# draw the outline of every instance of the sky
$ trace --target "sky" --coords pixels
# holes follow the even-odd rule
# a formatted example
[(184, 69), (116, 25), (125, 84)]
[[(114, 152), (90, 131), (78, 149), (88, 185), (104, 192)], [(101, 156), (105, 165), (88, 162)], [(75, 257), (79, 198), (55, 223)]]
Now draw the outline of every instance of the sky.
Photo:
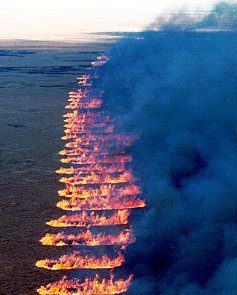
[(185, 9), (192, 11), (205, 11), (210, 9), (218, 1), (214, 0), (169, 0), (165, 1), (161, 0), (84, 0), (42, 0), (38, 1), (26, 0), (9, 0), (0, 2), (0, 40), (5, 39), (58, 40), (72, 40), (78, 38), (82, 33), (95, 32), (128, 31), (140, 31), (150, 23), (152, 23), (159, 14), (169, 11), (175, 12)]

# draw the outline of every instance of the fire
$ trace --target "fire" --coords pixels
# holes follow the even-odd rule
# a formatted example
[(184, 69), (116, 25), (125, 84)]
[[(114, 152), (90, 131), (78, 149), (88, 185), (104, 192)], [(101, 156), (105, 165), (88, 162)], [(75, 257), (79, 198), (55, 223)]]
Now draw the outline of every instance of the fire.
[[(116, 122), (105, 111), (101, 110), (103, 102), (103, 92), (91, 90), (93, 80), (98, 78), (99, 68), (108, 61), (108, 57), (102, 53), (92, 65), (91, 73), (83, 75), (77, 79), (80, 86), (79, 90), (69, 92), (68, 104), (65, 108), (69, 111), (64, 116), (64, 135), (61, 139), (66, 141), (64, 149), (59, 152), (62, 157), (60, 162), (66, 164), (55, 172), (62, 175), (59, 180), (65, 187), (58, 191), (58, 195), (64, 198), (59, 201), (56, 206), (68, 213), (58, 218), (49, 220), (46, 225), (62, 230), (55, 233), (47, 233), (40, 239), (41, 245), (56, 246), (69, 246), (73, 249), (58, 258), (43, 259), (36, 262), (37, 267), (54, 271), (59, 270), (66, 270), (95, 269), (99, 272), (100, 270), (113, 269), (120, 267), (125, 261), (124, 255), (120, 252), (116, 252), (112, 256), (105, 253), (98, 255), (94, 248), (105, 249), (116, 249), (122, 251), (126, 250), (127, 245), (134, 243), (136, 239), (133, 234), (132, 227), (129, 223), (129, 218), (133, 209), (145, 207), (145, 201), (139, 195), (143, 192), (137, 184), (137, 180), (133, 175), (130, 165), (132, 158), (128, 152), (129, 148), (138, 137), (133, 135), (124, 135), (115, 132)], [(131, 274), (127, 279), (115, 280), (112, 271), (109, 278), (97, 274), (93, 277), (89, 276), (82, 282), (75, 278), (71, 279), (64, 277), (58, 281), (39, 288), (37, 292), (42, 295), (109, 295), (123, 293), (127, 291), (133, 277)]]
[[(67, 129), (71, 131), (70, 132), (76, 131), (77, 133), (81, 133), (90, 132), (92, 128), (94, 131), (96, 128), (111, 127), (107, 122), (96, 122), (91, 120), (91, 123), (90, 121), (87, 123), (78, 123), (74, 118), (74, 121), (72, 121), (66, 122), (68, 123), (64, 125), (65, 128), (69, 128)], [(102, 128), (103, 132), (105, 131)]]
[[(102, 112), (100, 114), (92, 112), (93, 111), (88, 111), (84, 113), (79, 113), (78, 111), (74, 111), (73, 114), (74, 116), (71, 117), (64, 120), (67, 124), (63, 127), (69, 127), (69, 126), (74, 124), (87, 126), (94, 127), (93, 123), (94, 124), (98, 124), (102, 126), (104, 126), (108, 123), (112, 122), (112, 120), (109, 116)], [(70, 101), (76, 101), (71, 99), (70, 99)]]
[(53, 227), (78, 227), (99, 226), (121, 225), (123, 225), (128, 224), (129, 210), (118, 210), (113, 214), (107, 217), (105, 214), (101, 215), (98, 214), (93, 211), (89, 213), (86, 211), (82, 211), (82, 213), (73, 215), (64, 215), (59, 218), (58, 219), (47, 222), (47, 224)]
[(73, 253), (66, 255), (61, 256), (58, 260), (53, 259), (49, 259), (41, 260), (36, 263), (36, 266), (39, 267), (51, 270), (60, 270), (83, 269), (109, 269), (121, 266), (121, 265), (124, 261), (124, 256), (123, 256), (120, 251), (115, 258), (111, 259), (109, 256), (105, 255), (99, 258), (95, 256), (91, 255), (85, 255), (83, 256), (80, 252), (76, 251), (73, 251)]
[(77, 78), (78, 82), (78, 84), (80, 84), (84, 86), (91, 86), (92, 84), (93, 83), (89, 83), (88, 80), (92, 78), (91, 77), (90, 75), (85, 75), (87, 74), (83, 75), (79, 78)]
[(102, 104), (102, 100), (100, 99), (92, 99), (88, 101), (74, 101), (70, 103), (70, 104), (65, 107), (67, 109), (89, 109), (100, 108)]
[(65, 147), (79, 147), (82, 145), (89, 146), (92, 144), (96, 143), (101, 146), (115, 147), (122, 146), (131, 146), (131, 145), (137, 138), (137, 136), (132, 137), (128, 136), (122, 136), (118, 134), (114, 134), (102, 136), (90, 134), (89, 135), (77, 137), (73, 138), (74, 140), (70, 142), (66, 143)]
[(90, 131), (88, 127), (87, 130), (85, 126), (75, 126), (75, 125), (70, 127), (70, 128), (65, 129), (64, 132), (67, 134), (80, 134), (93, 132), (94, 133), (102, 133), (100, 132), (107, 133), (112, 133), (114, 131), (113, 126), (100, 126), (99, 123), (96, 127), (96, 124), (92, 130)]
[(111, 163), (113, 164), (106, 165), (100, 164), (96, 164), (88, 166), (88, 165), (84, 167), (76, 168), (72, 166), (70, 168), (66, 168), (62, 167), (54, 172), (61, 174), (73, 175), (72, 174), (80, 175), (84, 173), (88, 174), (87, 175), (92, 173), (93, 172), (101, 174), (101, 173), (105, 174), (106, 173), (111, 174), (109, 173), (124, 172), (125, 170), (125, 163)]
[(133, 182), (136, 180), (133, 176), (131, 171), (127, 171), (123, 172), (118, 175), (114, 175), (114, 176), (101, 173), (101, 174), (96, 173), (92, 171), (87, 175), (80, 175), (80, 173), (71, 177), (62, 177), (62, 178), (58, 180), (63, 183), (69, 183), (74, 185), (81, 184), (93, 184), (112, 183), (120, 183)]
[(69, 280), (65, 277), (54, 283), (48, 284), (46, 287), (42, 287), (37, 290), (40, 295), (96, 295), (100, 295), (119, 294), (127, 291), (134, 275), (130, 275), (126, 280), (121, 279), (114, 281), (114, 276), (111, 272), (109, 279), (103, 278), (102, 279), (97, 275), (93, 278), (88, 278), (82, 283), (77, 279), (73, 279)]
[(83, 186), (75, 186), (68, 184), (66, 184), (66, 189), (60, 190), (58, 192), (59, 196), (64, 197), (77, 197), (84, 198), (91, 197), (106, 196), (110, 197), (118, 195), (120, 196), (133, 195), (140, 194), (141, 192), (140, 188), (137, 185), (133, 184), (127, 184), (127, 185), (120, 188), (119, 188), (115, 185), (99, 185), (99, 188), (87, 188)]
[(129, 155), (122, 155), (124, 154), (119, 155), (103, 154), (91, 155), (87, 156), (84, 154), (81, 156), (76, 156), (72, 157), (68, 156), (67, 158), (62, 158), (60, 161), (63, 163), (70, 163), (80, 165), (88, 164), (105, 163), (121, 163), (130, 162), (132, 161), (132, 157)]
[(88, 230), (80, 232), (77, 234), (66, 234), (64, 231), (57, 234), (48, 233), (39, 241), (44, 245), (58, 246), (73, 245), (95, 246), (104, 245), (119, 245), (130, 244), (135, 242), (135, 238), (132, 233), (131, 229), (126, 229), (122, 231), (117, 235), (113, 235), (104, 233), (101, 233), (93, 235), (89, 228)]
[(72, 198), (68, 200), (62, 200), (57, 203), (57, 207), (66, 210), (74, 211), (85, 210), (104, 210), (125, 209), (129, 209), (140, 208), (145, 207), (145, 202), (141, 199), (134, 196), (128, 196), (126, 197), (120, 197), (122, 198), (114, 197), (109, 198), (107, 197), (96, 197), (94, 198), (92, 197), (84, 199), (78, 198)]
[(93, 62), (92, 61), (92, 66), (97, 67), (104, 65), (109, 59), (106, 55), (102, 55), (98, 57), (97, 56), (97, 60)]
[(70, 91), (69, 94), (69, 99), (71, 98), (78, 97), (83, 98), (87, 98), (88, 93), (89, 93), (88, 89), (78, 89), (78, 91), (74, 92), (76, 91)]
[(78, 147), (68, 149), (68, 148), (63, 150), (59, 152), (60, 155), (73, 156), (81, 156), (84, 154), (88, 155), (93, 154), (95, 155), (96, 153), (107, 154), (118, 154), (122, 153), (124, 154), (126, 150), (126, 147), (121, 148), (119, 147), (110, 147), (108, 146), (106, 150), (105, 147), (102, 147), (99, 142), (95, 143), (93, 146), (89, 145), (85, 142), (84, 141), (84, 145), (82, 144)]

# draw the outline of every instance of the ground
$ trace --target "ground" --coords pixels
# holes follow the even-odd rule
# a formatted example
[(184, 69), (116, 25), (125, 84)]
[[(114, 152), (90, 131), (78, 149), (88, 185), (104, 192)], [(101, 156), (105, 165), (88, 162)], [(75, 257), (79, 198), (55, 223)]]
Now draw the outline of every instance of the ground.
[(25, 43), (14, 45), (1, 43), (0, 49), (0, 188), (0, 294), (17, 295), (31, 295), (36, 294), (36, 288), (59, 278), (62, 274), (39, 269), (34, 265), (37, 260), (46, 258), (56, 253), (60, 253), (61, 249), (54, 247), (44, 247), (38, 241), (49, 229), (44, 222), (63, 214), (55, 206), (58, 199), (57, 191), (61, 186), (54, 171), (60, 167), (58, 151), (63, 148), (63, 142), (59, 139), (63, 134), (63, 115), (67, 97), (67, 92), (77, 88), (76, 77), (84, 72), (89, 63), (101, 51), (107, 48), (107, 44), (90, 44), (85, 46), (73, 45), (62, 45), (53, 44), (49, 46), (43, 43), (39, 45), (32, 43), (28, 47)]

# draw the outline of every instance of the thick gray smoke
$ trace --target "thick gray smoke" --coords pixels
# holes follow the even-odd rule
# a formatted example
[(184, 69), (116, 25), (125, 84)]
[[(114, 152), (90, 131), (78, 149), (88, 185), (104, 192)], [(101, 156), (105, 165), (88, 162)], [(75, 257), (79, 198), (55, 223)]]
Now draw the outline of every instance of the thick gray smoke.
[[(127, 267), (131, 267), (136, 277), (128, 295), (237, 295), (237, 53), (237, 32), (200, 33), (175, 31), (177, 32), (147, 32), (142, 34), (143, 38), (123, 40), (112, 49), (110, 61), (101, 69), (103, 78), (98, 82), (105, 91), (105, 107), (114, 113), (119, 123), (118, 129), (140, 134), (141, 139), (133, 146), (134, 170), (140, 178), (148, 205), (146, 211), (141, 212), (134, 223), (138, 242), (128, 250)], [(221, 6), (217, 6), (206, 20), (216, 19), (215, 12), (218, 7), (218, 14)], [(235, 20), (231, 27), (236, 28)]]

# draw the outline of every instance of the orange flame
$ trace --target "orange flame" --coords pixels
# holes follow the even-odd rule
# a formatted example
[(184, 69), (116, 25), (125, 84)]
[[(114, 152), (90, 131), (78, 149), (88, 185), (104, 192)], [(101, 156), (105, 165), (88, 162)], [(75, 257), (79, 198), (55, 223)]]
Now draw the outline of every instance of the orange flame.
[(114, 236), (110, 234), (100, 233), (96, 235), (93, 235), (91, 231), (89, 229), (84, 232), (80, 232), (77, 234), (66, 234), (63, 232), (56, 234), (47, 233), (40, 241), (43, 245), (59, 246), (72, 245), (98, 246), (101, 245), (117, 245), (130, 244), (134, 242), (135, 242), (135, 238), (132, 233), (130, 229), (126, 229), (122, 231), (116, 236)]
[(133, 184), (129, 184), (124, 187), (119, 188), (115, 185), (100, 185), (99, 188), (86, 188), (81, 186), (77, 187), (70, 185), (66, 184), (66, 189), (60, 190), (58, 192), (59, 196), (66, 197), (78, 197), (82, 198), (93, 197), (98, 197), (105, 196), (109, 197), (118, 195), (121, 196), (132, 195), (136, 195), (141, 193), (141, 190), (137, 185)]
[(124, 136), (117, 134), (111, 134), (103, 136), (97, 135), (87, 134), (89, 135), (72, 138), (64, 138), (65, 140), (70, 139), (74, 139), (73, 141), (66, 143), (65, 147), (80, 147), (85, 145), (87, 146), (95, 143), (108, 147), (128, 146), (132, 146), (130, 145), (139, 137), (135, 136)]
[[(88, 119), (88, 122), (83, 122), (77, 123), (79, 122), (74, 119), (70, 120), (72, 121), (66, 122), (68, 123), (64, 125), (64, 127), (69, 129), (71, 132), (75, 130), (76, 131), (79, 133), (87, 132), (91, 131), (91, 129), (95, 130), (95, 128), (110, 127), (106, 121), (105, 120), (101, 122), (96, 122)], [(101, 129), (102, 131), (104, 130), (102, 129)]]
[(70, 91), (69, 93), (69, 97), (73, 97), (72, 98), (74, 97), (87, 98), (88, 93), (88, 89), (79, 89), (76, 91)]
[(124, 154), (118, 155), (105, 154), (91, 155), (87, 156), (84, 154), (81, 156), (79, 156), (63, 158), (60, 161), (63, 163), (70, 163), (79, 165), (83, 164), (87, 164), (106, 163), (119, 163), (130, 162), (132, 161), (132, 157), (129, 155), (122, 155)]
[(124, 172), (125, 168), (125, 163), (116, 163), (112, 164), (106, 165), (101, 164), (89, 165), (91, 166), (76, 168), (71, 166), (70, 168), (64, 168), (62, 167), (54, 172), (61, 174), (65, 174), (69, 175), (74, 174), (80, 175), (85, 173), (87, 175), (91, 174), (93, 172), (101, 174), (101, 173), (105, 174), (106, 173), (110, 174), (111, 173), (120, 172)]
[(93, 134), (100, 133), (112, 133), (114, 131), (113, 126), (106, 126), (102, 127), (100, 126), (96, 126), (92, 129), (91, 127), (90, 129), (82, 126), (73, 126), (73, 127), (65, 129), (64, 132), (67, 134), (76, 134), (91, 133), (95, 133)]
[(69, 280), (65, 277), (54, 283), (51, 283), (44, 287), (44, 285), (37, 290), (40, 295), (102, 295), (117, 294), (121, 293), (126, 292), (133, 278), (133, 275), (130, 275), (127, 280), (120, 279), (114, 282), (114, 275), (110, 273), (110, 279), (104, 279), (106, 278), (101, 279), (97, 274), (95, 278), (88, 278), (82, 283), (77, 279), (73, 279)]
[(77, 78), (79, 84), (83, 85), (84, 86), (91, 86), (92, 84), (87, 81), (92, 78), (91, 77), (90, 75), (83, 74), (85, 75), (80, 76), (82, 77)]
[(55, 227), (77, 227), (98, 226), (120, 225), (123, 225), (128, 224), (129, 210), (119, 210), (110, 216), (106, 217), (104, 213), (103, 215), (96, 214), (92, 211), (91, 213), (84, 211), (82, 213), (68, 216), (64, 215), (59, 218), (58, 219), (47, 222), (48, 225)]
[(82, 101), (74, 101), (70, 103), (70, 104), (65, 107), (67, 109), (89, 109), (100, 108), (102, 104), (102, 100), (100, 99), (91, 99), (91, 100), (80, 102)]
[[(82, 144), (78, 147), (68, 149), (68, 148), (63, 150), (59, 152), (60, 155), (73, 156), (79, 156), (84, 155), (82, 154), (88, 155), (92, 154), (95, 155), (99, 153), (104, 154), (124, 154), (126, 149), (126, 147), (125, 146), (109, 147), (109, 146), (106, 148), (98, 142), (96, 142), (92, 145), (85, 141), (83, 141), (83, 144)], [(75, 134), (71, 134), (69, 135), (75, 137)], [(88, 136), (90, 136), (89, 133)]]
[(62, 178), (58, 180), (63, 183), (67, 183), (75, 185), (80, 184), (93, 184), (112, 183), (120, 183), (133, 182), (136, 180), (133, 176), (131, 171), (126, 171), (120, 174), (121, 175), (116, 175), (98, 174), (92, 171), (87, 175), (83, 175), (77, 174), (71, 177), (62, 177)]
[[(128, 221), (131, 209), (145, 207), (145, 201), (137, 196), (142, 193), (131, 171), (127, 167), (132, 158), (128, 153), (128, 147), (139, 137), (135, 136), (115, 134), (114, 129), (114, 121), (103, 111), (97, 111), (102, 105), (103, 92), (96, 92), (89, 89), (92, 84), (92, 80), (99, 77), (95, 68), (104, 65), (109, 58), (102, 53), (92, 65), (92, 74), (85, 74), (78, 78), (78, 82), (81, 86), (79, 90), (69, 92), (68, 105), (64, 108), (72, 110), (63, 116), (65, 124), (64, 136), (60, 139), (70, 141), (65, 144), (65, 148), (58, 153), (64, 157), (60, 161), (70, 165), (58, 169), (56, 173), (65, 175), (59, 181), (65, 184), (65, 188), (57, 192), (59, 196), (67, 198), (57, 202), (57, 207), (71, 212), (71, 215), (65, 215), (47, 222), (47, 225), (57, 228), (65, 228), (65, 232), (47, 233), (40, 241), (43, 245), (58, 246), (87, 246), (91, 247), (104, 245), (120, 247), (121, 250), (125, 250), (128, 244), (134, 243), (135, 239)], [(112, 295), (126, 292), (134, 275), (129, 276), (126, 280), (115, 280), (112, 271), (109, 278), (100, 278), (98, 274), (93, 278), (86, 278), (84, 282), (74, 279), (70, 280), (65, 277), (58, 281), (39, 288), (37, 292), (42, 295)], [(74, 251), (72, 253), (63, 255), (56, 259), (46, 259), (37, 261), (35, 266), (51, 270), (100, 269), (113, 269), (122, 265), (125, 257), (119, 251), (114, 258), (107, 255), (100, 256)], [(103, 227), (106, 232), (100, 232), (98, 227)], [(72, 211), (82, 211), (76, 214)]]
[(144, 200), (137, 198), (134, 196), (128, 196), (123, 198), (119, 197), (114, 197), (110, 198), (106, 197), (100, 198), (102, 197), (88, 198), (84, 199), (78, 198), (72, 198), (68, 200), (62, 200), (57, 203), (57, 207), (66, 210), (74, 211), (85, 210), (104, 210), (125, 209), (140, 208), (145, 207), (145, 203)]
[(109, 57), (103, 54), (102, 55), (97, 57), (97, 60), (91, 63), (93, 65), (91, 66), (98, 67), (104, 65), (109, 59)]
[(66, 119), (65, 120), (67, 124), (63, 127), (69, 127), (69, 126), (74, 124), (83, 125), (94, 127), (93, 123), (94, 124), (99, 124), (102, 126), (103, 126), (107, 123), (111, 122), (112, 121), (110, 117), (102, 112), (100, 113), (96, 113), (89, 111), (88, 111), (84, 113), (78, 113), (78, 111), (74, 111), (73, 114), (73, 116)]
[(121, 265), (124, 261), (124, 256), (123, 256), (120, 251), (116, 257), (112, 259), (105, 255), (99, 258), (94, 256), (88, 255), (81, 255), (81, 253), (77, 251), (73, 251), (73, 253), (66, 255), (61, 256), (58, 260), (52, 259), (48, 259), (37, 261), (36, 266), (39, 267), (51, 270), (60, 270), (83, 269), (109, 269), (121, 266)]

